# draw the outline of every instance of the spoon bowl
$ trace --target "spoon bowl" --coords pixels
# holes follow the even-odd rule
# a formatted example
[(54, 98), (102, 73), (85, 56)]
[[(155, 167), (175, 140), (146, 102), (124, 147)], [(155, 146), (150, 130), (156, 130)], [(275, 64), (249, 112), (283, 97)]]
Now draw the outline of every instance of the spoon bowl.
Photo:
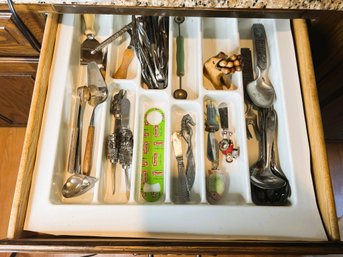
[(108, 95), (108, 91), (107, 87), (98, 87), (94, 85), (90, 85), (88, 86), (90, 97), (88, 101), (89, 104), (94, 107), (94, 109), (100, 104), (104, 102), (107, 99)]
[(249, 96), (252, 102), (257, 106), (261, 108), (267, 108), (271, 107), (274, 101), (275, 97), (275, 91), (272, 85), (266, 82), (263, 77), (261, 69), (257, 66), (257, 78), (249, 83), (248, 83), (246, 87), (247, 93)]
[(75, 174), (68, 178), (62, 189), (62, 194), (65, 198), (69, 198), (78, 196), (83, 194), (93, 188), (95, 184), (97, 181), (97, 179), (91, 176), (84, 175), (80, 174)]

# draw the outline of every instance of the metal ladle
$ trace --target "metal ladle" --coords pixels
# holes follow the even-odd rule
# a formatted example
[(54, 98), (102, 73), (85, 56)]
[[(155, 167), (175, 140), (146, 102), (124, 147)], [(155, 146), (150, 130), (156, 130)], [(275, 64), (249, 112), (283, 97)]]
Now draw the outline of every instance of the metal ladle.
[[(62, 195), (67, 198), (74, 197), (81, 195), (93, 188), (97, 180), (95, 177), (90, 176), (91, 171), (92, 159), (93, 146), (94, 132), (94, 112), (96, 108), (99, 104), (104, 102), (107, 98), (108, 94), (108, 90), (97, 65), (94, 61), (88, 65), (88, 77), (90, 84), (88, 87), (89, 93), (88, 103), (93, 107), (91, 121), (88, 129), (86, 146), (83, 164), (83, 174), (75, 174), (68, 178), (62, 189)], [(82, 141), (80, 136), (78, 147), (78, 156), (79, 164), (81, 161), (81, 145)], [(80, 115), (78, 119), (80, 124), (82, 121), (83, 115)], [(83, 100), (82, 108), (83, 106), (83, 111), (80, 113), (83, 114), (85, 104)]]
[(274, 138), (274, 134), (276, 126), (276, 115), (275, 110), (268, 110), (265, 119), (265, 131), (266, 129), (265, 148), (266, 146), (265, 152), (266, 156), (258, 161), (252, 166), (250, 180), (251, 178), (251, 183), (260, 188), (267, 189), (277, 189), (281, 188), (286, 185), (286, 181), (273, 173), (271, 165), (271, 159), (273, 147)]
[[(88, 176), (90, 174), (81, 174), (81, 160), (82, 144), (83, 118), (84, 114), (85, 106), (90, 97), (90, 93), (88, 87), (85, 86), (78, 88), (78, 92), (80, 104), (79, 106), (77, 124), (77, 129), (78, 133), (76, 146), (76, 150), (75, 167), (74, 174), (68, 178), (64, 185), (62, 189), (62, 194), (65, 198), (69, 198), (78, 196), (86, 192), (92, 188), (97, 180), (95, 178)], [(85, 160), (83, 169), (86, 166), (90, 166), (88, 160)]]

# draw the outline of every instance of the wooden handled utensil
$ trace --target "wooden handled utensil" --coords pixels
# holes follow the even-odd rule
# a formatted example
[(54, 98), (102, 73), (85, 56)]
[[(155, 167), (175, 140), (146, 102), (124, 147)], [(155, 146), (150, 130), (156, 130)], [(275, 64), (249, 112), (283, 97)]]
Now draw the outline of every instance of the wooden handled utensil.
[(95, 130), (94, 121), (94, 113), (93, 111), (92, 115), (88, 129), (87, 137), (86, 142), (86, 146), (84, 155), (83, 168), (83, 174), (87, 176), (90, 176), (92, 164), (93, 149), (94, 135), (94, 128)]
[(132, 35), (130, 33), (131, 40), (130, 38), (130, 43), (123, 53), (123, 57), (122, 62), (117, 71), (114, 73), (113, 78), (118, 79), (126, 79), (127, 77), (128, 69), (134, 57), (135, 52), (134, 48), (134, 44), (132, 39)]

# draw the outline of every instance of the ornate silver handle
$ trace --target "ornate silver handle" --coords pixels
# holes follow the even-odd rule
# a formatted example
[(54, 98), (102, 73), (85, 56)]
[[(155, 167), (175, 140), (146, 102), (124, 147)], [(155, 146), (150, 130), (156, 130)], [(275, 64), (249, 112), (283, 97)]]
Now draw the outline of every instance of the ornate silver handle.
[(267, 42), (265, 30), (263, 24), (253, 24), (252, 29), (252, 35), (254, 47), (255, 55), (255, 61), (257, 66), (263, 71), (267, 69), (269, 65), (268, 62), (268, 55), (267, 51), (268, 47)]

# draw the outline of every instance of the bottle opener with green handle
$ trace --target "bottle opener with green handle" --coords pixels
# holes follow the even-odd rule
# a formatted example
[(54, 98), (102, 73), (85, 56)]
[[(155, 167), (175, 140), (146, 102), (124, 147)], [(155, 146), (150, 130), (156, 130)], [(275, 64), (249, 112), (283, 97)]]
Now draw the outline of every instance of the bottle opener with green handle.
[[(144, 199), (149, 202), (154, 202), (161, 198), (163, 194), (164, 190), (164, 150), (165, 132), (164, 134), (165, 126), (165, 120), (163, 111), (157, 108), (151, 108), (145, 113), (144, 120), (144, 129), (143, 144), (142, 163), (141, 184), (140, 188), (141, 194)], [(154, 124), (148, 120), (149, 115), (153, 115), (155, 113), (162, 117), (158, 124)]]

